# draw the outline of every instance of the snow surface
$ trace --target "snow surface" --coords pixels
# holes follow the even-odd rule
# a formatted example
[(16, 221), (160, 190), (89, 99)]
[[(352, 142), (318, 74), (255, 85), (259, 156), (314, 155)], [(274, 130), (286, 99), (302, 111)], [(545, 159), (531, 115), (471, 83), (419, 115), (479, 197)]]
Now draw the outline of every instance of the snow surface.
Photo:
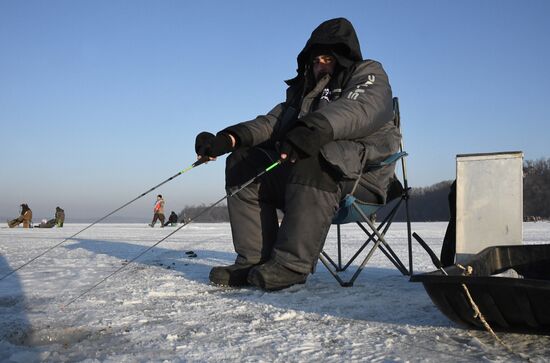
[[(421, 284), (408, 282), (378, 250), (352, 288), (341, 288), (321, 264), (305, 284), (268, 294), (254, 288), (235, 289), (213, 286), (207, 281), (211, 266), (230, 264), (234, 258), (229, 224), (190, 224), (93, 290), (65, 308), (68, 302), (172, 231), (174, 227), (152, 229), (142, 224), (99, 224), (87, 230), (0, 282), (0, 362), (67, 361), (141, 362), (148, 361), (189, 362), (221, 361), (258, 362), (314, 361), (331, 362), (365, 361), (458, 362), (484, 361), (497, 362), (521, 361), (523, 357), (535, 362), (550, 362), (550, 336), (497, 333), (518, 355), (510, 354), (486, 332), (463, 329), (448, 320), (432, 303)], [(67, 224), (63, 229), (0, 229), (0, 277), (86, 226), (82, 224)], [(439, 253), (445, 229), (445, 223), (414, 223), (413, 228)], [(550, 223), (525, 223), (524, 228), (524, 243), (550, 243)], [(407, 265), (406, 225), (397, 222), (387, 235), (396, 251)], [(419, 246), (414, 247), (415, 272), (433, 270), (430, 260)], [(356, 248), (363, 240), (362, 232), (349, 224), (342, 229), (348, 245)], [(334, 252), (336, 233), (332, 228), (325, 249)], [(199, 257), (191, 258), (184, 252), (194, 250)]]

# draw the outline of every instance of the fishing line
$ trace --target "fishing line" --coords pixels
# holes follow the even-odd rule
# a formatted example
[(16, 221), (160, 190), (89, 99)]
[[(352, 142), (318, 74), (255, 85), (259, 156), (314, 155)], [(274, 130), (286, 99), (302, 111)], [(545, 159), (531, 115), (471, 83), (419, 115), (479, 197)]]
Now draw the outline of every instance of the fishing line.
[(49, 248), (35, 257), (9, 272), (0, 278), (0, 281), (5, 280), (4, 279), (38, 259), (67, 241), (75, 237), (81, 233), (107, 218), (132, 203), (146, 195), (161, 186), (174, 179), (180, 175), (210, 160), (208, 157), (202, 157), (194, 163), (185, 169), (179, 172), (155, 186), (118, 208), (87, 226), (69, 237), (65, 238), (64, 240)]
[(235, 190), (230, 192), (208, 207), (204, 209), (195, 216), (183, 224), (163, 238), (137, 255), (126, 263), (105, 277), (83, 292), (71, 300), (62, 307), (62, 310), (77, 300), (91, 291), (111, 277), (121, 271), (133, 262), (177, 232), (188, 225), (207, 212), (226, 199), (235, 195), (262, 176), (283, 162), (283, 158), (278, 160), (246, 182), (244, 183)]

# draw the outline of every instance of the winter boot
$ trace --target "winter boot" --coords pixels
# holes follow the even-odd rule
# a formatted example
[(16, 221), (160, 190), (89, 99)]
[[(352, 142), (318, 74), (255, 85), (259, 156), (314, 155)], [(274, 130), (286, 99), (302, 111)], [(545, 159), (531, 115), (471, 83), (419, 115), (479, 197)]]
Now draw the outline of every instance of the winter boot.
[(251, 268), (257, 265), (249, 264), (240, 264), (236, 263), (228, 266), (221, 266), (213, 267), (210, 272), (209, 278), (211, 282), (217, 285), (236, 287), (245, 286), (250, 285), (247, 281), (247, 277)]
[(307, 278), (307, 274), (294, 271), (278, 263), (273, 259), (262, 265), (258, 266), (251, 269), (248, 275), (248, 282), (253, 285), (267, 291), (274, 291), (286, 288), (296, 284), (304, 284)]

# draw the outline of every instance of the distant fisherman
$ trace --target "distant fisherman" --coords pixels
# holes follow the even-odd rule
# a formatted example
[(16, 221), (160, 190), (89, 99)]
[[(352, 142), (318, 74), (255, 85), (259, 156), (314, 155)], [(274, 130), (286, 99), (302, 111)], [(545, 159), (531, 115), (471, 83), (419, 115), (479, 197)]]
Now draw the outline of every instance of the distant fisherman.
[(55, 218), (55, 223), (57, 227), (63, 227), (64, 222), (65, 218), (65, 213), (63, 209), (58, 206), (56, 207)]
[(22, 223), (23, 223), (23, 228), (30, 228), (32, 223), (32, 211), (26, 203), (24, 203), (20, 205), (21, 209), (21, 212), (19, 217), (14, 219), (10, 221), (8, 221), (8, 225), (11, 229), (17, 226)]
[(152, 222), (148, 225), (153, 228), (157, 220), (159, 220), (161, 228), (164, 227), (164, 222), (165, 218), (164, 213), (164, 208), (165, 202), (162, 196), (161, 194), (157, 195), (157, 199), (154, 206), (154, 214)]
[(35, 228), (52, 228), (55, 226), (59, 227), (63, 227), (65, 216), (64, 210), (62, 209), (58, 206), (56, 209), (55, 213), (54, 218), (53, 218), (49, 220), (43, 220), (37, 227), (35, 224)]
[(177, 224), (178, 218), (177, 214), (173, 211), (172, 211), (167, 222), (163, 225), (165, 226), (172, 225), (170, 226), (175, 226)]

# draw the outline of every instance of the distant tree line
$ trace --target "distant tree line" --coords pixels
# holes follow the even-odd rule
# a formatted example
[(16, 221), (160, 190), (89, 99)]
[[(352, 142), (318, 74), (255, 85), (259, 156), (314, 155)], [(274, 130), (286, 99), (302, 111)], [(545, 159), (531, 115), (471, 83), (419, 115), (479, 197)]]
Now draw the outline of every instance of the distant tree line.
[[(523, 198), (524, 208), (523, 214), (525, 221), (550, 220), (550, 159), (530, 160), (524, 162)], [(411, 220), (416, 222), (433, 221), (449, 221), (449, 215), (448, 196), (452, 180), (447, 180), (427, 187), (411, 188), (409, 208)], [(228, 222), (229, 218), (226, 205), (221, 205), (213, 208), (196, 219), (197, 222)], [(186, 206), (180, 214), (180, 222), (185, 218), (193, 218), (209, 206), (203, 205), (197, 206)], [(392, 204), (391, 204), (377, 212), (377, 219), (381, 220), (388, 212)], [(405, 208), (401, 208), (396, 217), (395, 221), (405, 221)]]
[[(546, 159), (532, 160), (525, 161), (523, 167), (523, 215), (524, 221), (529, 221), (550, 220), (550, 158)], [(448, 196), (452, 181), (445, 181), (423, 188), (412, 188), (410, 194), (410, 215), (412, 221), (448, 221), (449, 217)], [(405, 221), (405, 212), (403, 207), (396, 216), (396, 220), (401, 221)], [(377, 217), (379, 219), (384, 217), (387, 213), (388, 207), (384, 210), (381, 210)]]
[(185, 206), (178, 216), (178, 222), (185, 222), (192, 218), (194, 219), (194, 222), (208, 223), (217, 222), (229, 222), (229, 216), (226, 205), (219, 205), (212, 208), (205, 212), (204, 211), (210, 206), (203, 204), (199, 205)]
[[(426, 187), (411, 188), (409, 193), (410, 197), (409, 202), (409, 210), (411, 221), (421, 222), (432, 221), (448, 221), (450, 213), (448, 203), (448, 197), (452, 180), (440, 182), (436, 184)], [(386, 216), (397, 201), (397, 200), (390, 203), (385, 207), (378, 211), (377, 216), (377, 220), (382, 220)], [(406, 221), (406, 211), (403, 205), (399, 210), (394, 220), (397, 221)]]
[(541, 159), (534, 161), (525, 161), (523, 170), (524, 172), (523, 190), (524, 210), (524, 220), (528, 220), (533, 221), (545, 219), (546, 220), (550, 220), (550, 158), (546, 159)]

